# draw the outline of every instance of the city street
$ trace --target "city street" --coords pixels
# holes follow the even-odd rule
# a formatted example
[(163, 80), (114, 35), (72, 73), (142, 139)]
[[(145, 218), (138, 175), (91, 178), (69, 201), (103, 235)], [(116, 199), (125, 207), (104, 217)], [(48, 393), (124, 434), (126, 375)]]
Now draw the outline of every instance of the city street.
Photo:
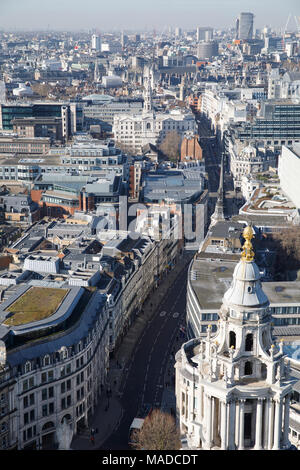
[[(209, 204), (209, 215), (211, 215), (214, 211), (220, 180), (220, 167), (222, 150), (209, 126), (208, 122), (205, 117), (199, 115), (196, 117), (198, 125), (198, 131), (200, 138), (200, 144), (202, 148), (205, 161), (205, 168), (208, 176)], [(223, 185), (225, 193), (225, 211), (226, 217), (230, 217), (238, 213), (239, 208), (242, 204), (242, 194), (234, 191), (233, 180), (231, 174), (227, 172), (226, 163), (224, 164), (224, 178)]]
[[(145, 404), (149, 404), (154, 408), (160, 408), (162, 401), (163, 392), (166, 387), (166, 381), (170, 382), (170, 385), (174, 386), (174, 376), (173, 361), (174, 355), (180, 347), (181, 343), (185, 341), (184, 337), (180, 336), (180, 326), (185, 324), (186, 294), (187, 265), (181, 271), (174, 282), (170, 284), (168, 290), (163, 296), (160, 292), (160, 300), (152, 318), (148, 323), (136, 345), (129, 364), (125, 370), (121, 391), (121, 402), (124, 412), (119, 426), (111, 436), (102, 444), (101, 449), (128, 449), (128, 434), (130, 425), (138, 410)], [(167, 278), (164, 282), (169, 282)]]

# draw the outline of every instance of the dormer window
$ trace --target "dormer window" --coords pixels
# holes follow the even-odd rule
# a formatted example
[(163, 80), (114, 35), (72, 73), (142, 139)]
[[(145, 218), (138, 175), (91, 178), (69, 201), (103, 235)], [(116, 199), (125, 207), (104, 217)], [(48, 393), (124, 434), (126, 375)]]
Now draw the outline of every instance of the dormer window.
[(68, 356), (68, 351), (66, 347), (64, 346), (63, 346), (60, 351), (60, 356), (61, 360), (63, 360), (67, 358)]
[(50, 365), (50, 357), (49, 355), (45, 355), (44, 360), (44, 366), (46, 366)]

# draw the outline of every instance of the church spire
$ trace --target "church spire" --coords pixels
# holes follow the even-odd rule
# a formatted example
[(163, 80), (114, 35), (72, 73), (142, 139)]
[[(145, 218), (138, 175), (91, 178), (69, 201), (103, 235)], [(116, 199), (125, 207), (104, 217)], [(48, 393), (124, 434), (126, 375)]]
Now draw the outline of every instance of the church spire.
[(95, 61), (94, 76), (94, 82), (98, 82), (99, 80), (99, 70), (98, 59), (97, 57)]
[(221, 158), (220, 177), (219, 184), (217, 201), (216, 203), (215, 210), (211, 218), (211, 224), (214, 225), (219, 221), (225, 219), (224, 210), (224, 157), (223, 152)]
[(147, 68), (145, 73), (144, 74), (144, 94), (143, 92), (144, 102), (143, 110), (146, 114), (147, 113), (152, 111), (152, 91), (151, 82), (153, 70), (149, 68)]

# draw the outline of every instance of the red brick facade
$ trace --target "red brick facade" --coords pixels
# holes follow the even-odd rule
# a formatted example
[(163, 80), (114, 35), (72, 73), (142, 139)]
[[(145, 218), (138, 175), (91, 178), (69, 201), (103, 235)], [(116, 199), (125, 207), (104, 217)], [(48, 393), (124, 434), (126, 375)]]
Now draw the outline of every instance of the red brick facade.
[(202, 149), (198, 141), (199, 136), (197, 135), (194, 136), (190, 138), (185, 137), (182, 142), (181, 147), (181, 155), (180, 159), (181, 161), (194, 160), (202, 160), (203, 156), (202, 155)]

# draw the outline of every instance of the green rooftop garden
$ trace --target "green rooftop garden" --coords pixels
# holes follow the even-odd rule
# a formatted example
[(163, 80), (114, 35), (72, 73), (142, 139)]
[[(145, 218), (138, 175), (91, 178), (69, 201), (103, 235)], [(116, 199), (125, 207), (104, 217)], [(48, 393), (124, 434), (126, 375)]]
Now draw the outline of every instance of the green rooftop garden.
[(17, 326), (41, 320), (50, 317), (59, 307), (69, 290), (67, 289), (52, 288), (36, 287), (32, 287), (28, 290), (12, 304), (7, 309), (10, 314), (3, 323), (4, 325), (11, 326)]

